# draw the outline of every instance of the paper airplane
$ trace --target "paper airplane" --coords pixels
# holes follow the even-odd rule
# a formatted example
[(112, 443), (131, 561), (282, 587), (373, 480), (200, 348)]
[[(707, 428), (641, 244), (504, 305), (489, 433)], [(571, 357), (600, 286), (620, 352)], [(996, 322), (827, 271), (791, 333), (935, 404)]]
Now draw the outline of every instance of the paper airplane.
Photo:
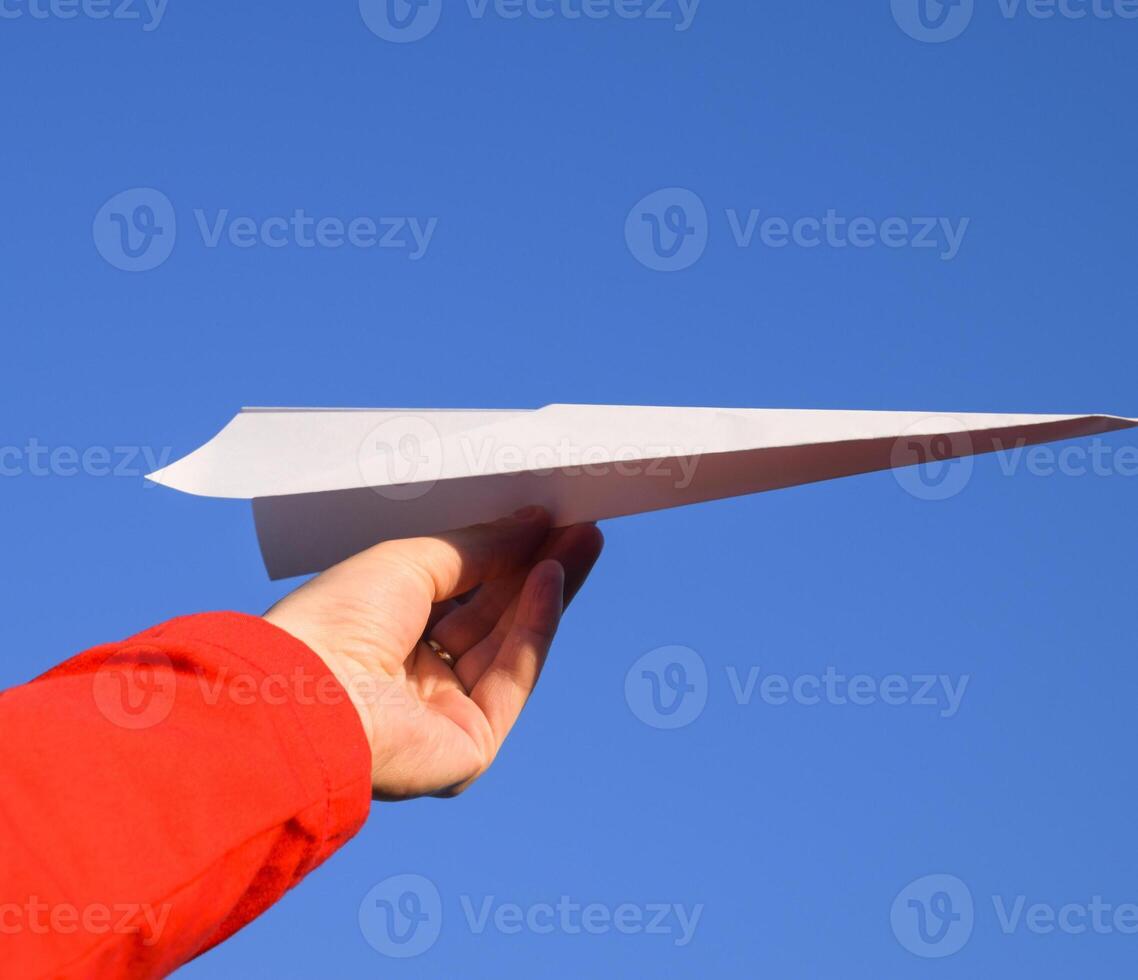
[(196, 495), (250, 499), (265, 566), (273, 579), (318, 572), (381, 540), (435, 533), (502, 517), (530, 503), (547, 507), (558, 527), (921, 463), (940, 465), (955, 458), (1133, 427), (1138, 420), (1106, 415), (1033, 415), (553, 405), (537, 410), (308, 409), (246, 408), (205, 446), (149, 476), (150, 480)]

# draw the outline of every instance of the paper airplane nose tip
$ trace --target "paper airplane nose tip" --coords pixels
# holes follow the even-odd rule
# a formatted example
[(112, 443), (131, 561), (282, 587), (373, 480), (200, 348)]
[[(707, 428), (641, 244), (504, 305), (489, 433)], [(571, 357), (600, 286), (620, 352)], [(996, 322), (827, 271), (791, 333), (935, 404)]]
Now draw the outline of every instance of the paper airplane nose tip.
[(145, 474), (144, 479), (152, 483), (177, 489), (167, 476), (168, 467), (163, 467), (149, 474)]

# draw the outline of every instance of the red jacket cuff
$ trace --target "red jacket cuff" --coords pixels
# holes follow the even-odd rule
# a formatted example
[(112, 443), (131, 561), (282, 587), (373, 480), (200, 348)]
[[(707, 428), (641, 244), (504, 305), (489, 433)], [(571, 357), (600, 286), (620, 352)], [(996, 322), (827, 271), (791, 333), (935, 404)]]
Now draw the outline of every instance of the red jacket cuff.
[(371, 756), (361, 720), (345, 689), (322, 660), (306, 644), (260, 617), (234, 612), (212, 612), (179, 617), (146, 630), (125, 643), (145, 642), (176, 656), (179, 650), (211, 646), (244, 665), (240, 692), (235, 683), (225, 696), (246, 700), (261, 698), (280, 708), (282, 739), (298, 749), (290, 754), (296, 761), (310, 763), (309, 778), (318, 781), (327, 797), (327, 816), (323, 833), (310, 862), (296, 874), (299, 880), (357, 833), (368, 817), (371, 799)]

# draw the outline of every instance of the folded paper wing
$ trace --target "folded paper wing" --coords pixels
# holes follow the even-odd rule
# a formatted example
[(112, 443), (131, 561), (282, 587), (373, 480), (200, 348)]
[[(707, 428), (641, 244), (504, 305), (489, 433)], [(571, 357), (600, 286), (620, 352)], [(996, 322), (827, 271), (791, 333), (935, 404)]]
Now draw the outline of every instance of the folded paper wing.
[(155, 482), (197, 495), (252, 499), (257, 532), (267, 571), (275, 579), (320, 571), (381, 540), (439, 532), (501, 517), (531, 503), (547, 507), (557, 525), (598, 520), (886, 469), (940, 461), (1136, 426), (1138, 420), (1104, 415), (1029, 415), (552, 405), (531, 411), (244, 409), (208, 444), (148, 477)]

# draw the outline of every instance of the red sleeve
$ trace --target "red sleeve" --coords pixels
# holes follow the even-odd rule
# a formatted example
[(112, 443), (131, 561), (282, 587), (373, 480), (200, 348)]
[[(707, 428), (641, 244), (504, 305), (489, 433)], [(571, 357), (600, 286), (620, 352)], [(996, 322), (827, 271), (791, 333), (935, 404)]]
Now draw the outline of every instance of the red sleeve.
[(4, 976), (161, 976), (221, 941), (258, 915), (356, 833), (367, 816), (370, 800), (370, 757), (359, 716), (328, 668), (304, 644), (261, 619), (233, 613), (212, 613), (176, 619), (125, 641), (87, 651), (28, 684), (0, 694), (0, 957)]

